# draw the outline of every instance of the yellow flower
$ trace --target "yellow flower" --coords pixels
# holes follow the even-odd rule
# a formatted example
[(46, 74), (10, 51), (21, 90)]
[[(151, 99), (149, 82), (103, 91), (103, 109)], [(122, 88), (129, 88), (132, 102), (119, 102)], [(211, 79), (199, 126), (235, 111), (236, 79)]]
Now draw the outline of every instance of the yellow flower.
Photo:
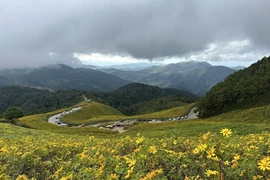
[(165, 141), (163, 144), (162, 142), (162, 146), (165, 148), (167, 145)]
[(157, 175), (162, 173), (164, 171), (161, 169), (157, 169), (159, 170), (155, 170), (149, 173), (144, 177), (139, 180), (148, 180), (152, 179), (157, 176)]
[(200, 151), (204, 151), (207, 147), (207, 145), (205, 144), (200, 144), (198, 147), (198, 148)]
[(213, 146), (212, 148), (205, 152), (207, 152), (207, 158), (210, 159), (210, 158), (215, 156), (215, 149)]
[(15, 179), (18, 180), (28, 180), (27, 176), (23, 174), (24, 175), (20, 175)]
[(263, 176), (259, 175), (255, 176), (253, 176), (252, 180), (258, 180), (263, 178)]
[(71, 180), (72, 178), (72, 174), (70, 174), (70, 175), (66, 177), (63, 177), (59, 180)]
[(264, 158), (258, 162), (259, 169), (263, 171), (267, 170), (270, 171), (270, 158), (268, 157), (266, 157)]
[(0, 150), (0, 152), (5, 153), (9, 152), (8, 151), (5, 147), (2, 147)]
[(226, 166), (230, 165), (230, 163), (227, 159), (224, 163), (224, 165), (228, 165)]
[(127, 161), (126, 162), (130, 168), (131, 167), (134, 166), (136, 164), (136, 160), (134, 159), (130, 159), (126, 157), (123, 158)]
[(209, 131), (208, 132), (202, 135), (202, 138), (205, 142), (211, 134)]
[(118, 179), (117, 173), (116, 175), (115, 173), (110, 175), (110, 180)]
[(127, 175), (123, 178), (127, 179), (130, 178), (131, 175), (133, 171), (134, 167), (131, 167), (130, 171), (129, 169)]
[(219, 173), (216, 171), (212, 171), (214, 170), (207, 169), (205, 173), (207, 176), (208, 177), (210, 177), (212, 175), (217, 175)]
[(143, 142), (144, 138), (145, 137), (141, 137), (136, 140), (136, 144), (138, 144), (142, 142)]
[(193, 150), (193, 154), (197, 154), (201, 151), (197, 148), (196, 148)]
[(235, 154), (234, 156), (234, 160), (233, 158), (232, 162), (236, 162), (240, 159), (240, 155), (239, 154)]
[(153, 154), (156, 154), (157, 151), (155, 146), (150, 146), (149, 148), (149, 152)]
[(176, 145), (177, 143), (176, 139), (175, 141), (174, 139), (173, 144)]
[(222, 129), (220, 132), (223, 136), (228, 137), (232, 134), (232, 131), (230, 129), (226, 128)]

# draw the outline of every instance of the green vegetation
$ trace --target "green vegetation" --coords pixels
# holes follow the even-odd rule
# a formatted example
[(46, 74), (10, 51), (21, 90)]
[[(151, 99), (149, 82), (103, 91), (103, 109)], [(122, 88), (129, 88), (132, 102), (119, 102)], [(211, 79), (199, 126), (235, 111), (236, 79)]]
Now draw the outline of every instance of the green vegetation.
[[(47, 131), (28, 129), (4, 124), (0, 125), (1, 136), (0, 141), (0, 179), (25, 179), (29, 178), (44, 179), (148, 179), (193, 179), (197, 178), (208, 179), (270, 179), (270, 155), (269, 151), (270, 141), (270, 130), (269, 113), (270, 105), (266, 105), (249, 109), (232, 111), (212, 118), (158, 123), (141, 123), (129, 128), (125, 133), (120, 134), (95, 128), (81, 127), (83, 128), (60, 127), (52, 125), (46, 122), (46, 116), (61, 112), (68, 109), (63, 109), (50, 113), (19, 118), (19, 122), (26, 122), (33, 127)], [(87, 111), (88, 105), (82, 102), (81, 106), (85, 107), (85, 114), (92, 114)], [(103, 105), (94, 102), (95, 106), (107, 108)], [(177, 107), (171, 110), (177, 111)]]
[(124, 115), (122, 113), (115, 109), (109, 106), (99, 103), (95, 102), (91, 102), (91, 103), (82, 107), (83, 108), (78, 111), (64, 116), (60, 119), (64, 122), (71, 125), (88, 124), (92, 122), (93, 124), (93, 122), (91, 119), (99, 118), (110, 119), (111, 117), (116, 118), (120, 118)]
[(241, 109), (260, 106), (260, 105), (269, 104), (270, 102), (270, 56), (263, 58), (249, 67), (239, 71), (233, 74), (226, 78), (224, 82), (218, 84), (211, 89), (201, 100), (198, 104), (199, 116), (202, 117), (209, 117), (236, 109)]
[(25, 115), (28, 115), (53, 111), (64, 107), (68, 107), (80, 102), (83, 100), (83, 95), (93, 100), (106, 104), (115, 108), (127, 115), (144, 114), (158, 111), (187, 104), (196, 100), (196, 96), (190, 93), (173, 89), (163, 89), (148, 85), (134, 83), (126, 86), (115, 91), (106, 93), (99, 92), (91, 92), (75, 90), (56, 91), (54, 92), (32, 88), (13, 86), (0, 88), (0, 116), (9, 107), (15, 106), (16, 107), (20, 107)]
[(9, 107), (5, 112), (3, 115), (5, 119), (10, 120), (17, 119), (23, 116), (23, 114), (22, 110), (16, 107)]
[(64, 107), (68, 107), (78, 103), (82, 101), (83, 97), (82, 98), (83, 92), (81, 91), (73, 90), (61, 91), (51, 92), (47, 90), (42, 90), (33, 88), (13, 86), (5, 87), (0, 88), (0, 115), (9, 107), (20, 107), (25, 115), (41, 113), (47, 112), (59, 109)]
[(197, 96), (191, 93), (184, 91), (180, 91), (176, 89), (163, 89), (156, 86), (152, 86), (144, 84), (138, 83), (131, 83), (115, 91), (107, 93), (86, 93), (87, 97), (93, 99), (98, 102), (104, 103), (117, 109), (126, 115), (134, 115), (150, 113), (182, 105), (193, 102), (197, 99)]

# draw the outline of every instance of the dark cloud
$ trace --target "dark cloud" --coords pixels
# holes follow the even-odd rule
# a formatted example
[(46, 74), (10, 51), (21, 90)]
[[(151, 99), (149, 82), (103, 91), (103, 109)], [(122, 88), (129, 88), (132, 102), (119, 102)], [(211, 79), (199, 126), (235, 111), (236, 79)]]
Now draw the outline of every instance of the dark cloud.
[(152, 59), (175, 56), (180, 57), (205, 50), (211, 42), (225, 42), (248, 39), (251, 44), (248, 48), (265, 51), (270, 49), (270, 27), (269, 14), (270, 0), (264, 0), (218, 0), (201, 1), (197, 0), (121, 0), (117, 1), (105, 0), (71, 0), (67, 1), (55, 0), (26, 0), (22, 1), (14, 0), (0, 0), (0, 57), (1, 67), (11, 67), (36, 66), (54, 62), (68, 63), (76, 60), (72, 57), (72, 53), (94, 53), (130, 55), (136, 58)]

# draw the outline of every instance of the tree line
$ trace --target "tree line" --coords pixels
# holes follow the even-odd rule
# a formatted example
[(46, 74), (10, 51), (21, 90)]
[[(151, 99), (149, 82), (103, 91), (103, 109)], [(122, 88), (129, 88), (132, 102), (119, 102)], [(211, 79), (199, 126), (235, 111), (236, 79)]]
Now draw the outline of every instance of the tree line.
[(208, 117), (220, 114), (234, 109), (241, 108), (247, 108), (266, 104), (270, 104), (270, 56), (263, 58), (249, 67), (234, 73), (226, 78), (223, 82), (219, 83), (212, 88), (198, 103), (198, 109), (200, 117)]
[(1, 87), (0, 90), (0, 115), (2, 116), (8, 107), (17, 107), (21, 109), (24, 115), (43, 113), (66, 107), (68, 107), (78, 103), (84, 100), (83, 95), (84, 95), (89, 99), (106, 104), (115, 108), (127, 115), (142, 114), (148, 112), (152, 112), (165, 109), (170, 108), (188, 103), (193, 102), (197, 99), (197, 96), (191, 93), (184, 91), (180, 91), (176, 89), (164, 89), (154, 86), (147, 85), (139, 83), (132, 83), (111, 92), (98, 92), (75, 90), (64, 90), (51, 92), (51, 91), (32, 88), (15, 86)]

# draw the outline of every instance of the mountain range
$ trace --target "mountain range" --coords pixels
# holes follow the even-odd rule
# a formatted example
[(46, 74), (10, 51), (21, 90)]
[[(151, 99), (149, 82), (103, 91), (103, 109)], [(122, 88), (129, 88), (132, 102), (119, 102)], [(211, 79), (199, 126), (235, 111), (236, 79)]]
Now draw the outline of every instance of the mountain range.
[(130, 69), (129, 65), (125, 70), (125, 66), (120, 66), (121, 69), (112, 68), (102, 69), (80, 68), (82, 67), (73, 68), (63, 64), (44, 66), (44, 67), (28, 69), (9, 69), (0, 71), (0, 86), (8, 86), (13, 85), (56, 90), (76, 89), (80, 90), (103, 91), (112, 91), (121, 87), (131, 82), (135, 82), (158, 86), (164, 88), (175, 88), (180, 90), (189, 91), (200, 96), (204, 95), (210, 88), (219, 82), (223, 81), (227, 76), (237, 71), (224, 66), (213, 66), (208, 63), (191, 61), (192, 62), (184, 62), (173, 64), (152, 66), (143, 69), (139, 68), (144, 64), (140, 64), (137, 68)]
[(236, 70), (223, 66), (213, 66), (209, 63), (203, 62), (189, 61), (191, 62), (184, 62), (162, 66), (154, 66), (137, 71), (121, 70), (113, 68), (107, 69), (102, 69), (103, 71), (120, 77), (123, 79), (134, 82), (138, 82), (157, 86), (165, 88), (175, 88), (188, 91), (201, 96), (205, 94), (210, 88), (219, 82), (223, 81), (227, 76), (237, 71)]
[(9, 69), (0, 71), (0, 86), (8, 86), (12, 85), (43, 88), (55, 90), (76, 89), (81, 90), (104, 91), (111, 91), (123, 86), (129, 83), (129, 81), (120, 78), (116, 76), (92, 69), (80, 68), (73, 68), (63, 64), (54, 65), (46, 66), (38, 68), (30, 69)]

